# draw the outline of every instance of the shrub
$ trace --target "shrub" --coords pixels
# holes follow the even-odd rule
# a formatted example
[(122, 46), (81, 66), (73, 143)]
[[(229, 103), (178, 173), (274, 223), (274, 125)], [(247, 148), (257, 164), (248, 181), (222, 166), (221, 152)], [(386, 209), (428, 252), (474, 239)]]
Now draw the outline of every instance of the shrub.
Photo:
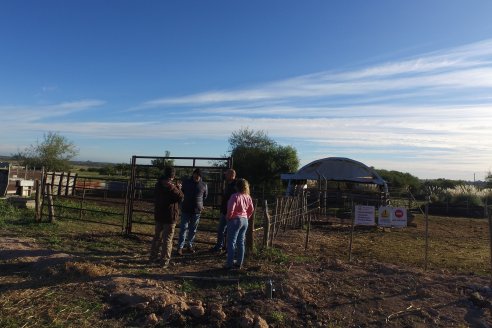
[(455, 195), (451, 198), (450, 205), (459, 205), (478, 206), (482, 206), (483, 204), (482, 200), (478, 195), (472, 194), (458, 194), (456, 195)]

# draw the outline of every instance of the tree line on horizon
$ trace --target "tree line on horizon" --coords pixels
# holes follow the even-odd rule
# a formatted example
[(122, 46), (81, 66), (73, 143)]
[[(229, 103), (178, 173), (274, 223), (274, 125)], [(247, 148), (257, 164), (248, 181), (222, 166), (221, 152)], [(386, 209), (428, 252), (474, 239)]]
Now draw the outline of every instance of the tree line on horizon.
[[(232, 133), (228, 140), (229, 144), (228, 155), (234, 159), (234, 167), (238, 176), (246, 178), (253, 187), (260, 188), (264, 190), (281, 190), (285, 187), (280, 179), (280, 174), (298, 171), (300, 163), (296, 149), (292, 146), (282, 146), (261, 130), (254, 130), (247, 128), (242, 128)], [(39, 169), (43, 168), (48, 171), (67, 171), (71, 169), (71, 160), (78, 155), (78, 149), (72, 141), (56, 132), (50, 132), (43, 134), (43, 140), (31, 145), (24, 150), (12, 155), (12, 159), (19, 161), (22, 165)], [(375, 169), (378, 174), (387, 182), (390, 188), (399, 189), (406, 189), (414, 194), (420, 196), (427, 195), (444, 195), (445, 191), (469, 185), (471, 183), (463, 180), (437, 179), (421, 179), (408, 173), (393, 170)], [(107, 164), (100, 167), (90, 167), (85, 170), (107, 176), (128, 176), (130, 172), (130, 165), (125, 163)], [(152, 160), (153, 166), (147, 174), (155, 175), (159, 174), (165, 166), (174, 164), (172, 159), (165, 159), (171, 155), (169, 151), (165, 151), (164, 158)], [(489, 172), (484, 183), (475, 183), (476, 188), (492, 188), (492, 173)]]

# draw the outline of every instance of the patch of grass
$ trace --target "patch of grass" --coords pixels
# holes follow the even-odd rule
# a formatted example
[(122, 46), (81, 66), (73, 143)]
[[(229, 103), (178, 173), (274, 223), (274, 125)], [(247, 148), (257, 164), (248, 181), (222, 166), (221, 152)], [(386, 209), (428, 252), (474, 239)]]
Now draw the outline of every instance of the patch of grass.
[(261, 259), (267, 260), (281, 265), (286, 263), (289, 262), (289, 256), (286, 254), (281, 250), (280, 249), (271, 247), (272, 248), (265, 248), (260, 250), (257, 254), (257, 256)]
[(22, 327), (23, 325), (19, 318), (15, 317), (4, 317), (3, 315), (1, 316), (0, 317), (0, 327), (13, 327), (11, 328), (18, 327)]
[(196, 285), (194, 281), (185, 279), (181, 285), (181, 291), (188, 293), (190, 293), (199, 289), (200, 287)]
[(291, 260), (297, 263), (309, 263), (316, 262), (317, 260), (315, 256), (301, 255), (297, 255), (289, 257)]
[(280, 325), (284, 324), (285, 320), (286, 320), (286, 316), (283, 312), (279, 311), (272, 311), (269, 317), (270, 317), (270, 321), (275, 324)]
[(34, 212), (32, 209), (22, 208), (15, 207), (3, 198), (0, 202), (0, 227), (3, 227), (11, 225), (15, 225), (21, 223), (25, 224), (26, 223), (34, 223)]
[[(3, 294), (0, 303), (0, 327), (101, 327), (101, 319), (104, 315), (104, 306), (101, 298), (91, 289), (84, 285), (76, 285), (71, 284), (51, 287), (41, 287), (34, 289), (7, 291)], [(105, 319), (105, 327), (119, 327), (123, 326), (120, 320), (111, 320)]]
[(51, 246), (55, 246), (61, 244), (62, 242), (62, 241), (59, 236), (53, 235), (52, 235), (48, 237), (47, 241)]
[(262, 290), (264, 285), (264, 283), (260, 281), (249, 281), (247, 282), (240, 282), (240, 287), (245, 291), (251, 291)]
[[(483, 219), (473, 219), (438, 217), (430, 217), (429, 222), (428, 251), (428, 268), (444, 268), (456, 272), (472, 272), (484, 275), (490, 274), (490, 269), (487, 264), (490, 250), (488, 232), (488, 221)], [(414, 221), (417, 225), (416, 227), (409, 227), (402, 229), (392, 229), (385, 232), (379, 230), (358, 232), (354, 235), (353, 248), (353, 255), (357, 258), (375, 259), (382, 262), (398, 264), (404, 264), (423, 268), (425, 261), (425, 220), (423, 216), (417, 215)], [(336, 248), (337, 239), (342, 242), (347, 239), (340, 235), (333, 239), (330, 248)]]

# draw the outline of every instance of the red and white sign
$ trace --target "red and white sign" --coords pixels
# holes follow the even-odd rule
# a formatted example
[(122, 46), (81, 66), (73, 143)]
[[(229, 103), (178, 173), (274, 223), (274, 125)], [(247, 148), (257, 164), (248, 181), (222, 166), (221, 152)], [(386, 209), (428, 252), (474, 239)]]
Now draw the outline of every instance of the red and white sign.
[(402, 207), (397, 207), (393, 209), (392, 225), (395, 227), (406, 227), (407, 225), (407, 212), (406, 208)]
[(378, 212), (378, 225), (382, 227), (407, 227), (407, 212), (406, 208), (402, 207), (380, 206)]

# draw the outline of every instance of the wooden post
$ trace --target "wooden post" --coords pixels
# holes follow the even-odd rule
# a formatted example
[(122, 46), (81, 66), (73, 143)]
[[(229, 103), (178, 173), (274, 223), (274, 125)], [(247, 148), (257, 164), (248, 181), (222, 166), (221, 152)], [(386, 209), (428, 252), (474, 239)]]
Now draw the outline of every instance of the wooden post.
[(45, 197), (46, 188), (47, 180), (47, 174), (44, 169), (44, 167), (42, 167), (41, 178), (41, 186), (40, 188), (41, 192), (41, 196), (40, 201), (41, 199), (40, 208), (40, 220), (42, 220), (44, 207), (45, 201), (44, 203)]
[(489, 225), (489, 238), (490, 248), (491, 266), (491, 275), (492, 273), (492, 213), (489, 213), (488, 219)]
[(35, 200), (35, 220), (36, 222), (40, 222), (41, 220), (41, 196), (42, 198), (41, 192), (42, 194), (41, 187), (41, 183), (39, 179), (36, 179), (35, 182), (35, 193), (36, 191)]
[(84, 178), (83, 188), (82, 193), (81, 201), (80, 202), (79, 215), (79, 219), (80, 221), (83, 217), (83, 210), (85, 198), (86, 192), (86, 178)]
[(58, 186), (57, 195), (62, 195), (63, 185), (63, 181), (65, 172), (61, 172), (60, 174), (59, 183), (58, 181)]
[(55, 182), (55, 172), (51, 172), (52, 176), (51, 174), (51, 185), (54, 186)]
[(46, 184), (48, 201), (48, 202), (49, 222), (53, 223), (55, 220), (55, 214), (54, 209), (53, 198), (52, 185), (50, 184)]
[(249, 257), (250, 256), (253, 254), (254, 246), (254, 233), (255, 225), (254, 218), (255, 220), (254, 213), (250, 220), (249, 221), (247, 233), (246, 238), (246, 253)]
[(307, 229), (305, 243), (305, 250), (309, 249), (308, 248), (309, 239), (310, 233), (311, 219), (311, 215), (308, 215)]
[(76, 193), (76, 186), (78, 175), (76, 172), (73, 179), (73, 182), (71, 190), (71, 194), (73, 197)]
[(69, 187), (71, 174), (70, 170), (67, 174), (65, 187), (64, 190), (64, 195), (68, 196), (69, 194)]
[(428, 226), (429, 221), (428, 217), (429, 207), (430, 196), (425, 206), (425, 255), (424, 266), (424, 270), (427, 270), (428, 264), (428, 247), (429, 249), (428, 242)]
[(269, 247), (269, 243), (270, 237), (269, 239), (270, 231), (270, 225), (271, 227), (270, 217), (268, 211), (268, 205), (267, 200), (264, 200), (264, 220), (263, 225), (264, 223), (264, 229), (263, 247), (267, 248)]
[(268, 246), (271, 247), (273, 246), (273, 238), (275, 233), (276, 225), (278, 218), (279, 214), (277, 213), (279, 212), (278, 208), (279, 202), (277, 197), (275, 200), (275, 209), (272, 216), (271, 218), (270, 216), (269, 238)]
[(353, 241), (355, 222), (355, 213), (353, 201), (352, 199), (351, 206), (351, 211), (352, 211), (351, 215), (352, 219), (351, 226), (351, 231), (349, 249), (349, 262), (353, 261), (352, 260), (352, 253)]
[(284, 213), (283, 213), (282, 217), (283, 223), (283, 232), (286, 232), (287, 224), (290, 219), (291, 214), (290, 209), (290, 198), (285, 198), (284, 197), (285, 201), (282, 208)]

